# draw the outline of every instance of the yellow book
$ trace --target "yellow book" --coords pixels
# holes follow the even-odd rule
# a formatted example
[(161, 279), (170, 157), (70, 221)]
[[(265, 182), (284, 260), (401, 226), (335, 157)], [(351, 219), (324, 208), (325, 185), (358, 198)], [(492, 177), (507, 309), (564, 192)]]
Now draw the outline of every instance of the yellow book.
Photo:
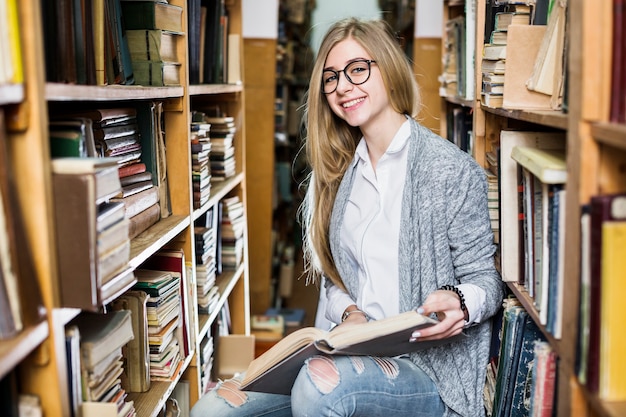
[(548, 184), (564, 184), (567, 180), (567, 167), (565, 157), (565, 150), (547, 149), (540, 149), (533, 147), (515, 146), (511, 153), (511, 157), (521, 165), (526, 168), (543, 183)]
[(605, 401), (626, 401), (626, 358), (624, 354), (626, 350), (626, 332), (624, 332), (624, 316), (623, 297), (625, 286), (626, 256), (626, 221), (608, 221), (602, 224), (602, 244), (601, 301), (600, 356), (600, 371), (599, 396)]
[(94, 51), (95, 59), (96, 83), (98, 85), (106, 85), (106, 80), (105, 45), (104, 4), (104, 0), (93, 0), (92, 8), (93, 32)]
[(9, 37), (12, 66), (12, 75), (10, 79), (11, 82), (17, 84), (22, 83), (24, 79), (23, 72), (22, 52), (21, 37), (19, 23), (19, 19), (17, 7), (17, 0), (6, 0), (8, 23), (10, 36)]

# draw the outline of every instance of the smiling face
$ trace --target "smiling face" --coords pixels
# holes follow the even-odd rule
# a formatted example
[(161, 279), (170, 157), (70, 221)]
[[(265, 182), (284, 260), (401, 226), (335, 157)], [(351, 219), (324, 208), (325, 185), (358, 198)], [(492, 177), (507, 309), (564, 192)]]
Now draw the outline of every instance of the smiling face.
[(358, 42), (352, 38), (348, 38), (334, 45), (327, 56), (324, 68), (339, 72), (339, 78), (336, 90), (326, 96), (327, 102), (334, 113), (353, 127), (360, 127), (362, 131), (368, 130), (368, 126), (372, 126), (378, 121), (383, 121), (387, 118), (397, 114), (390, 105), (387, 92), (381, 74), (380, 69), (376, 63), (371, 63), (370, 78), (361, 85), (355, 85), (348, 81), (343, 70), (347, 65), (356, 60), (369, 60), (373, 59)]

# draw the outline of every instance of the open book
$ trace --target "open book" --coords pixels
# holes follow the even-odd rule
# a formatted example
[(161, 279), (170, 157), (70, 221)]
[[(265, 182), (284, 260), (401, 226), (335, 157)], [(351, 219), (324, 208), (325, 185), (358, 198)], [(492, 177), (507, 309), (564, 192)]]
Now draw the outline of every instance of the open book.
[(412, 310), (392, 317), (360, 324), (336, 327), (331, 332), (312, 327), (301, 328), (286, 336), (264, 353), (251, 362), (242, 381), (242, 390), (284, 394), (289, 394), (294, 381), (305, 359), (316, 354), (345, 355), (396, 356), (452, 342), (467, 337), (464, 333), (442, 340), (409, 342), (412, 331), (434, 325), (437, 321)]

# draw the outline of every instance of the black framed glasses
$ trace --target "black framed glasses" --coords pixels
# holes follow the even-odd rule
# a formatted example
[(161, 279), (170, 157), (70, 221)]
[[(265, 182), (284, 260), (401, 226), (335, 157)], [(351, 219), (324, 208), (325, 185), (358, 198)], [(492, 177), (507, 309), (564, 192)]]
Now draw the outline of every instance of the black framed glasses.
[(336, 91), (339, 80), (339, 75), (343, 72), (347, 80), (354, 85), (360, 85), (364, 83), (369, 79), (371, 71), (371, 64), (377, 62), (374, 60), (359, 59), (348, 64), (343, 70), (337, 71), (329, 69), (324, 70), (322, 76), (321, 89), (324, 94), (330, 94)]

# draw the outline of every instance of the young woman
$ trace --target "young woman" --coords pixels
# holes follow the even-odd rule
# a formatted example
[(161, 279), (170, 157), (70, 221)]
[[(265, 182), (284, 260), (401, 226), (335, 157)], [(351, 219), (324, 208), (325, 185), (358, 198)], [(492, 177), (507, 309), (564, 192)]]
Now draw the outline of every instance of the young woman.
[(410, 65), (389, 27), (384, 22), (347, 19), (333, 24), (323, 40), (311, 75), (306, 112), (307, 129), (306, 154), (312, 169), (307, 198), (302, 207), (305, 230), (305, 258), (309, 280), (317, 282), (324, 277), (327, 300), (326, 317), (341, 327), (392, 316), (411, 309), (438, 317), (439, 324), (412, 334), (412, 340), (444, 339), (464, 331), (469, 337), (430, 349), (393, 358), (325, 356), (311, 357), (303, 366), (289, 396), (239, 391), (237, 380), (227, 381), (200, 400), (191, 413), (195, 417), (212, 415), (263, 416), (484, 416), (482, 396), (490, 342), (490, 318), (499, 310), (503, 296), (503, 285), (493, 263), (495, 249), (487, 208), (487, 187), (483, 169), (467, 154), (414, 121), (419, 109), (418, 89)]

